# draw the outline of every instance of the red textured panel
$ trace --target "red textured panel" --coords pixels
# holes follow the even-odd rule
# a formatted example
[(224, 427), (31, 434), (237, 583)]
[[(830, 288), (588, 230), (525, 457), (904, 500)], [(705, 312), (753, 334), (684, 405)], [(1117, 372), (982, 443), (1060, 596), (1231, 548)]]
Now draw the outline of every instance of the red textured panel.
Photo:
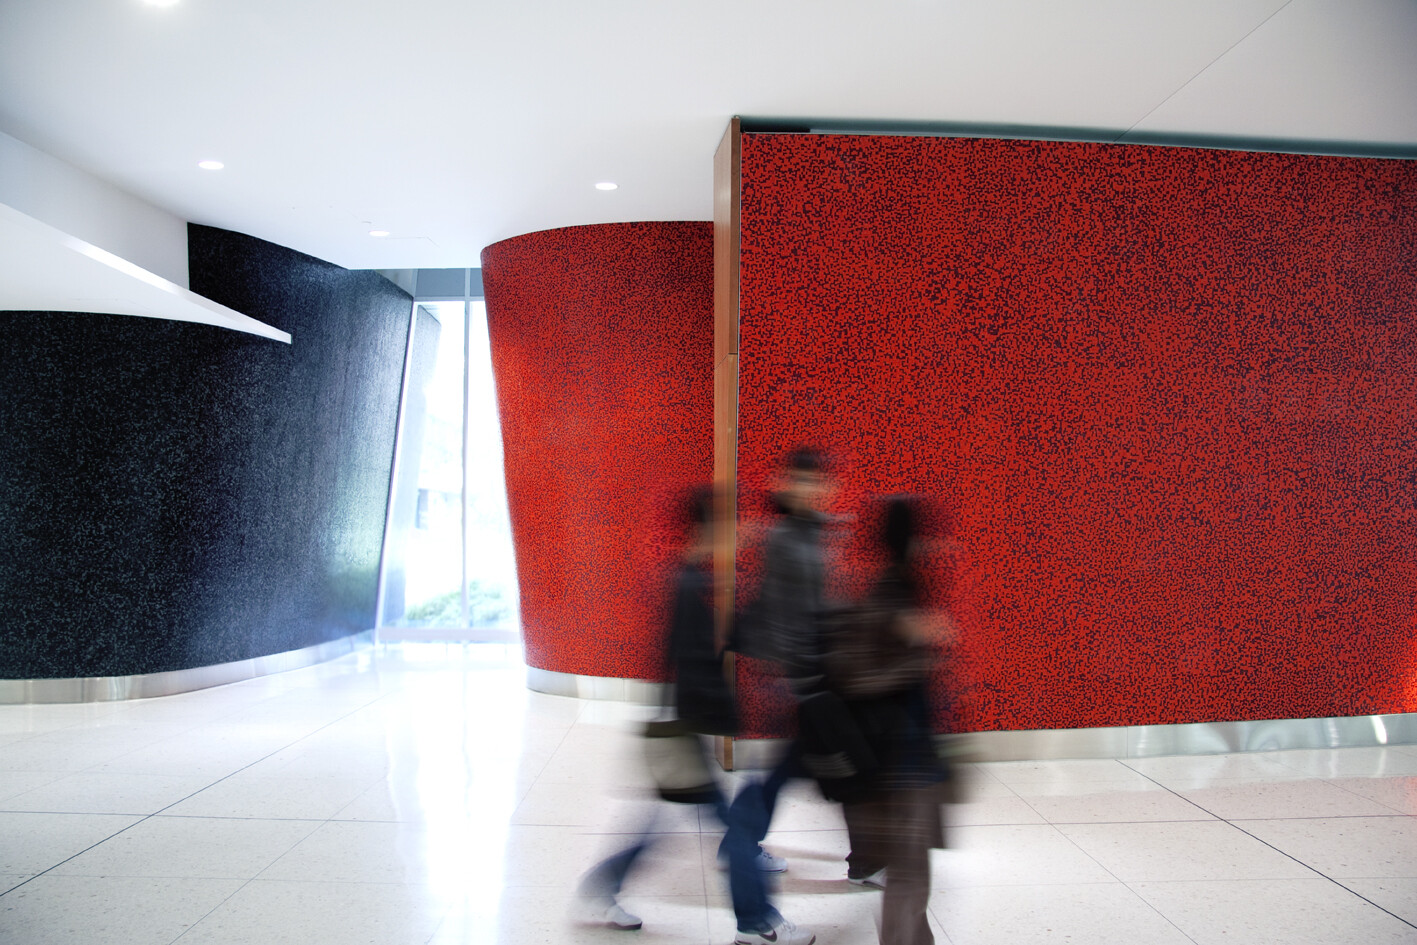
[[(943, 498), (963, 554), (950, 598), (965, 635), (961, 711), (970, 729), (1016, 729), (1417, 712), (1413, 601), (1417, 588), (1414, 500), (1417, 478), (1417, 166), (1414, 162), (1092, 144), (893, 137), (746, 135), (743, 142), (739, 483), (747, 493), (764, 488), (777, 457), (802, 440), (827, 446), (843, 463), (841, 511), (859, 511), (868, 494), (914, 490)], [(767, 697), (744, 675), (749, 735), (769, 732)], [(843, 588), (859, 587), (867, 571), (851, 541), (838, 549)]]
[(552, 671), (609, 677), (662, 678), (662, 589), (675, 548), (666, 511), (684, 487), (709, 481), (712, 474), (712, 224), (674, 222), (582, 226), (535, 233), (495, 243), (481, 254), (489, 333), (503, 435), (508, 498), (517, 560), (527, 664)]

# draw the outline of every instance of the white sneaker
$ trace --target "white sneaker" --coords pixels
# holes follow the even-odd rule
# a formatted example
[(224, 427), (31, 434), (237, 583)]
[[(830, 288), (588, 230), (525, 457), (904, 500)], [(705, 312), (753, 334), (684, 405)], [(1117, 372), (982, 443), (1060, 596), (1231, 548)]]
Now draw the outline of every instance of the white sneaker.
[(578, 907), (572, 911), (573, 921), (596, 925), (602, 925), (621, 930), (639, 930), (642, 926), (642, 919), (624, 910), (613, 897), (603, 896), (593, 896), (580, 893), (577, 897)]
[(787, 870), (787, 862), (785, 858), (773, 856), (759, 846), (759, 852), (754, 862), (760, 872), (783, 872)]
[(849, 874), (847, 878), (849, 883), (861, 886), (873, 887), (883, 889), (886, 887), (886, 869), (883, 868), (873, 873), (862, 877), (854, 877)]
[(815, 940), (815, 934), (809, 930), (798, 926), (782, 918), (774, 928), (760, 931), (738, 931), (735, 940), (735, 945), (811, 945)]
[(612, 928), (623, 930), (639, 930), (642, 926), (641, 918), (627, 912), (618, 903), (612, 901), (609, 907), (605, 908), (600, 915), (600, 920)]

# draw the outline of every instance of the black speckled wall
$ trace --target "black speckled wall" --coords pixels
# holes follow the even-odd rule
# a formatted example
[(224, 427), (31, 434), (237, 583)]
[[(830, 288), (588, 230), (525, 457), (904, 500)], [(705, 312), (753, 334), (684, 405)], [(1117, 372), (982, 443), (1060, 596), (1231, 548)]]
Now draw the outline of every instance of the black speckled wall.
[(411, 298), (375, 273), (347, 270), (251, 237), (196, 225), (189, 227), (192, 290), (291, 333), (291, 345), (209, 326), (113, 315), (36, 312), (0, 312), (6, 354), (0, 362), (0, 678), (42, 678), (136, 674), (187, 668), (276, 653), (348, 636), (371, 627)]

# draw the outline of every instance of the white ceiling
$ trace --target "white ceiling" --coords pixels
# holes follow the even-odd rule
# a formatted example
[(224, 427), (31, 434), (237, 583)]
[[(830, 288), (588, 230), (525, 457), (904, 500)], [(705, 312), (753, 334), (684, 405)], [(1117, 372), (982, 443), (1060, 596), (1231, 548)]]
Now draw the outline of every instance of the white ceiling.
[[(531, 0), (493, 4), (470, 0), (188, 0), (160, 9), (136, 0), (0, 0), (0, 129), (186, 219), (249, 233), (353, 268), (475, 267), (482, 246), (510, 236), (556, 226), (634, 220), (711, 218), (711, 154), (731, 115), (845, 122), (919, 122), (1089, 129), (1111, 139), (1146, 140), (1191, 135), (1353, 144), (1356, 151), (1417, 155), (1417, 0), (714, 0)], [(219, 173), (195, 167), (205, 157), (226, 162)], [(609, 194), (592, 188), (603, 179), (621, 184)], [(366, 235), (374, 227), (393, 232), (383, 241)]]

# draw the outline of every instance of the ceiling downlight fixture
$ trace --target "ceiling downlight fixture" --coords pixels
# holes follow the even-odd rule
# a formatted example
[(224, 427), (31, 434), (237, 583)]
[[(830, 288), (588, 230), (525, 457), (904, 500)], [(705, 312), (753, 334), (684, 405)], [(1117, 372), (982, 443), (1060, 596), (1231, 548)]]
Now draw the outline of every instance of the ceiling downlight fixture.
[(599, 182), (594, 185), (597, 190), (604, 191), (613, 191), (619, 188), (617, 183), (606, 181)]
[(379, 229), (370, 229), (368, 236), (376, 238), (382, 238), (390, 236), (390, 231)]
[(197, 166), (202, 169), (207, 170), (220, 170), (224, 168), (224, 163), (220, 161), (207, 159), (209, 160), (205, 160), (199, 161)]

